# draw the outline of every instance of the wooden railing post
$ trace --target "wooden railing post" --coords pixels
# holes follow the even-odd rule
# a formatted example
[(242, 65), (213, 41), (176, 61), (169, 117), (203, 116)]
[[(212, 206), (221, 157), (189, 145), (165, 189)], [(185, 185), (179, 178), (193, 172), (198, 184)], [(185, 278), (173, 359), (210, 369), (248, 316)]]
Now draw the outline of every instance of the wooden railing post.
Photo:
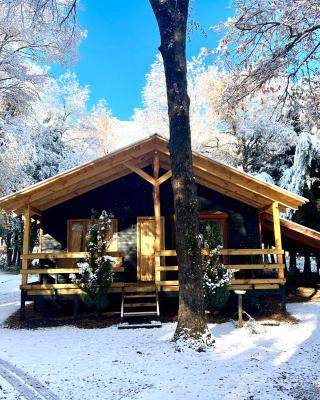
[(39, 252), (41, 253), (43, 249), (43, 217), (41, 216), (39, 216)]
[[(155, 257), (156, 281), (160, 281), (160, 271), (157, 271), (157, 267), (160, 266), (160, 256), (156, 255), (161, 251), (161, 234), (162, 236), (161, 227), (161, 221), (160, 198), (160, 185), (154, 185), (153, 188), (154, 213), (155, 217)], [(159, 177), (159, 171), (160, 167), (159, 162), (159, 157), (156, 151), (153, 160), (153, 176), (156, 181)]]
[[(30, 253), (30, 230), (31, 214), (31, 210), (30, 205), (26, 205), (24, 213), (23, 216), (23, 252), (22, 250), (23, 255), (26, 255)], [(23, 258), (22, 263), (22, 267), (23, 271), (28, 269), (29, 261), (28, 259)], [(28, 276), (27, 274), (22, 274), (21, 282), (23, 286), (27, 284)]]
[[(272, 206), (273, 224), (274, 230), (275, 248), (278, 250), (282, 250), (281, 228), (280, 223), (280, 219), (279, 206), (278, 202), (274, 202), (273, 201)], [(279, 267), (278, 272), (278, 278), (283, 280), (284, 276), (284, 269)], [(277, 257), (277, 263), (279, 264), (283, 264), (283, 254), (278, 254)]]

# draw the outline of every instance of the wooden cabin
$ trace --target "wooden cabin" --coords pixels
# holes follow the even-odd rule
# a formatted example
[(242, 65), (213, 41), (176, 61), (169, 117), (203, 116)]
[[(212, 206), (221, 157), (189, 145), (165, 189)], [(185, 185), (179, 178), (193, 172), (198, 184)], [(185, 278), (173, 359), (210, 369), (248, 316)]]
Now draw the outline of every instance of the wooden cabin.
[[(157, 298), (155, 313), (159, 314), (158, 296), (180, 291), (175, 247), (173, 194), (170, 181), (171, 175), (168, 141), (159, 135), (154, 135), (146, 139), (87, 163), (0, 199), (0, 208), (23, 215), (24, 223), (23, 250), (21, 275), (22, 311), (23, 317), (25, 301), (41, 297), (76, 298), (81, 290), (69, 280), (69, 274), (80, 272), (76, 261), (86, 256), (85, 236), (93, 207), (98, 212), (105, 210), (114, 216), (110, 254), (118, 260), (114, 267), (115, 278), (110, 291), (124, 294), (148, 290)], [(200, 224), (213, 224), (221, 230), (221, 256), (228, 269), (236, 270), (229, 289), (261, 290), (280, 291), (285, 284), (284, 265), (279, 213), (296, 209), (305, 203), (306, 199), (194, 152), (193, 164), (197, 185)], [(30, 221), (37, 221), (40, 225), (40, 243), (38, 252), (34, 253), (30, 247)], [(267, 216), (272, 234), (271, 245), (263, 246), (261, 230), (261, 213)], [(42, 267), (34, 268), (32, 260), (42, 260)], [(29, 282), (32, 275), (40, 275), (39, 282)], [(126, 302), (122, 301), (122, 314), (126, 313)], [(50, 249), (49, 243), (54, 243)]]

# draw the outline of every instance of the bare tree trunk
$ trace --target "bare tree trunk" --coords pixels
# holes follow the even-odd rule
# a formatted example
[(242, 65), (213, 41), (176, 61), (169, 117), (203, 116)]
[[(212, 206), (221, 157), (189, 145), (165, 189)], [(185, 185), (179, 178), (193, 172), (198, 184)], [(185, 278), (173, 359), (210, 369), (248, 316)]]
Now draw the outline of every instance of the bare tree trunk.
[(187, 90), (186, 40), (189, 0), (150, 0), (159, 27), (161, 42), (159, 49), (162, 55), (165, 70), (170, 130), (170, 139), (169, 143), (172, 172), (172, 182), (175, 210), (176, 248), (179, 267), (179, 285), (180, 283), (178, 324), (175, 334), (175, 338), (186, 337), (197, 339), (207, 332), (207, 327), (204, 316), (203, 285), (201, 254), (199, 239), (198, 206), (195, 179), (193, 174), (189, 109), (190, 101)]

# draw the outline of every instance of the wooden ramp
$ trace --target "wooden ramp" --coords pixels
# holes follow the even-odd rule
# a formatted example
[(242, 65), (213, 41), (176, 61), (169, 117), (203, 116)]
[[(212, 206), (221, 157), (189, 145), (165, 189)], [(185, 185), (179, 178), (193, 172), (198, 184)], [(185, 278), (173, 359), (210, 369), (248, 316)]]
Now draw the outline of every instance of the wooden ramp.
[(154, 282), (138, 282), (130, 284), (125, 284), (122, 290), (121, 317), (122, 321), (126, 319), (130, 319), (130, 322), (136, 322), (141, 325), (150, 322), (151, 317), (155, 317), (157, 318), (160, 316), (158, 292), (157, 287)]

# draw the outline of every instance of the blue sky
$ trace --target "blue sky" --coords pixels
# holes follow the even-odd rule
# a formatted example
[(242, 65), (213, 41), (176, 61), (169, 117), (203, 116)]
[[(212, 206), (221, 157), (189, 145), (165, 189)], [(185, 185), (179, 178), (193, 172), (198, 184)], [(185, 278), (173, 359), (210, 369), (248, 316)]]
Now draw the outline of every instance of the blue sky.
[[(114, 115), (121, 119), (129, 119), (135, 107), (141, 106), (141, 90), (145, 82), (145, 76), (155, 58), (160, 41), (157, 25), (148, 0), (106, 0), (102, 1), (82, 0), (82, 10), (78, 13), (80, 24), (88, 31), (88, 35), (81, 45), (80, 50), (80, 58), (71, 69), (76, 72), (81, 85), (89, 85), (91, 92), (90, 104), (94, 104), (101, 98), (105, 98)], [(192, 18), (199, 22), (205, 30), (232, 15), (232, 11), (229, 7), (230, 0), (193, 0)], [(187, 50), (188, 58), (199, 53), (201, 47), (213, 47), (217, 44), (218, 38), (216, 34), (211, 31), (206, 39), (198, 30), (192, 36)]]

